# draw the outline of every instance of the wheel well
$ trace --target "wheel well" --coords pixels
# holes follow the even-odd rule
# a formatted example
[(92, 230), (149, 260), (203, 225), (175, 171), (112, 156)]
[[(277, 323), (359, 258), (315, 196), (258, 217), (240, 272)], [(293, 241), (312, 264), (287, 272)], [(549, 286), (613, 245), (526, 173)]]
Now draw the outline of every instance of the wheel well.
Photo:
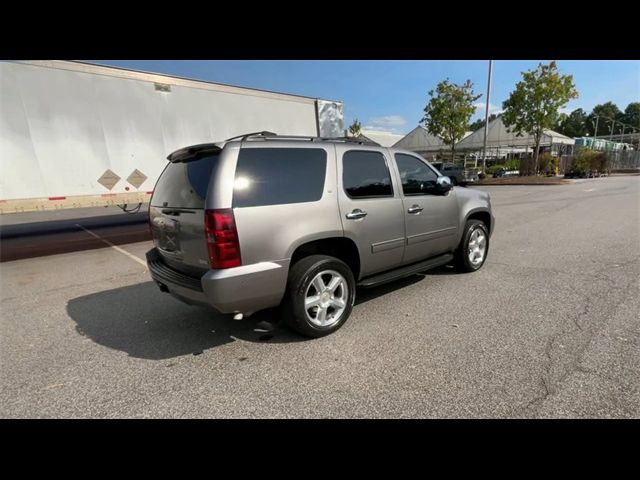
[(351, 239), (344, 237), (333, 237), (313, 241), (303, 244), (297, 247), (294, 252), (291, 259), (291, 265), (295, 264), (299, 260), (310, 255), (317, 254), (322, 254), (335, 257), (346, 263), (352, 271), (355, 278), (358, 279), (360, 268), (360, 262), (359, 253), (356, 245)]
[(468, 216), (467, 220), (476, 219), (482, 221), (486, 226), (489, 232), (491, 231), (491, 216), (488, 212), (484, 212), (480, 211), (482, 212), (476, 212)]

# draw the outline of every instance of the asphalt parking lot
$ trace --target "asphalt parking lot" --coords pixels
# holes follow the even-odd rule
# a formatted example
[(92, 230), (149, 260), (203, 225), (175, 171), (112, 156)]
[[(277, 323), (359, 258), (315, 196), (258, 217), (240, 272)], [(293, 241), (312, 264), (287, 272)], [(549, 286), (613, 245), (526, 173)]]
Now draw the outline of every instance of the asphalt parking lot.
[(140, 261), (151, 245), (147, 241), (106, 248), (1, 263), (0, 417), (389, 417), (393, 418), (438, 417), (640, 417), (640, 176), (619, 176), (555, 186), (509, 186), (481, 187), (491, 192), (496, 222), (487, 263), (478, 273), (458, 274), (446, 267), (376, 289), (359, 291), (352, 317), (335, 335), (308, 341), (280, 327), (268, 332), (266, 322), (277, 322), (276, 312), (268, 311), (239, 322), (203, 308), (184, 305), (158, 290)]

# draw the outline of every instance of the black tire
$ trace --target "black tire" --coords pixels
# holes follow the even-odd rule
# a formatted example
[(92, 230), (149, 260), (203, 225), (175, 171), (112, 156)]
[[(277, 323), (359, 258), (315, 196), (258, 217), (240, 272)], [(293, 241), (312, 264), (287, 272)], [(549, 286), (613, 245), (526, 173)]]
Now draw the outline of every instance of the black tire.
[(453, 186), (457, 186), (458, 184), (458, 183), (455, 177), (450, 177), (451, 182)]
[[(354, 303), (356, 286), (353, 272), (345, 263), (334, 257), (323, 255), (311, 255), (300, 260), (290, 268), (285, 296), (282, 303), (283, 311), (283, 317), (287, 326), (299, 333), (310, 338), (318, 338), (334, 332), (344, 324), (350, 315)], [(332, 270), (339, 273), (347, 283), (347, 299), (345, 308), (337, 322), (327, 327), (319, 326), (311, 322), (304, 307), (305, 295), (310, 284), (317, 274), (325, 270)]]
[[(482, 220), (472, 219), (466, 222), (460, 244), (454, 254), (454, 263), (458, 270), (465, 272), (473, 272), (479, 270), (485, 262), (488, 255), (490, 242), (488, 229)], [(469, 260), (467, 252), (470, 239), (473, 232), (478, 229), (481, 229), (484, 233), (486, 240), (486, 247), (484, 255), (481, 262), (475, 265)]]

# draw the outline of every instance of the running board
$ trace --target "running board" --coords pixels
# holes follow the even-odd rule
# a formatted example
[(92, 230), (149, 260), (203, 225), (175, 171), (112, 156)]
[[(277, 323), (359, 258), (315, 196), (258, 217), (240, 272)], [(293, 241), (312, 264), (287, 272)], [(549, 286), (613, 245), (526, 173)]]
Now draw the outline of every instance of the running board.
[(410, 275), (415, 274), (441, 266), (450, 263), (454, 257), (452, 254), (444, 254), (425, 261), (398, 268), (390, 271), (363, 279), (356, 285), (363, 287), (373, 287), (405, 277)]

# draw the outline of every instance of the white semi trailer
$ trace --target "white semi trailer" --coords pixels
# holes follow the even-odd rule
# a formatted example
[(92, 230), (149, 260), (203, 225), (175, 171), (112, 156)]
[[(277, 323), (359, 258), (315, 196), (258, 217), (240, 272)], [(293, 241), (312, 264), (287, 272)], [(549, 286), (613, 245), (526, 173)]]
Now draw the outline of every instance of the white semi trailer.
[(222, 140), (249, 132), (266, 131), (290, 135), (335, 137), (343, 135), (343, 106), (341, 102), (239, 87), (170, 76), (70, 61), (25, 61), (21, 62), (0, 62), (0, 214), (63, 208), (145, 203), (166, 163), (166, 155), (183, 146)]

